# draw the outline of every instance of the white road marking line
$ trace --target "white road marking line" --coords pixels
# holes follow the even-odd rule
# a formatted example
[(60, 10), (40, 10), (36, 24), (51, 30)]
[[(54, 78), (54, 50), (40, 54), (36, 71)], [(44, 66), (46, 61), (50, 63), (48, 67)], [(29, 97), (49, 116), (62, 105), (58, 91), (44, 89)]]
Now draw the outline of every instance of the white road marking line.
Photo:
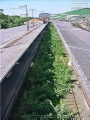
[(68, 46), (71, 48), (80, 49), (86, 51), (90, 51), (90, 50), (86, 49), (78, 48), (79, 47)]
[(90, 44), (86, 42), (80, 37), (73, 33), (72, 33), (72, 29), (70, 32), (70, 28), (68, 31), (72, 34), (75, 36), (88, 45), (90, 45)]

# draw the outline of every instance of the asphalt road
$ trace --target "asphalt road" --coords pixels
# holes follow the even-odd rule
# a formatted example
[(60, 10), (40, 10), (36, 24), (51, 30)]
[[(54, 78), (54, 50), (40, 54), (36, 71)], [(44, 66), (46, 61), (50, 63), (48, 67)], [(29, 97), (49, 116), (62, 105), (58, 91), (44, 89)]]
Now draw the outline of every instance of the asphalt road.
[[(83, 78), (83, 76), (82, 76), (83, 80), (80, 81), (84, 83), (84, 86), (90, 102), (90, 32), (83, 30), (79, 28), (77, 28), (71, 25), (70, 23), (62, 21), (63, 22), (59, 21), (54, 21), (53, 23), (55, 24), (60, 33), (63, 37), (67, 45), (74, 56), (76, 60), (80, 66), (80, 67), (84, 74), (86, 78)], [(87, 77), (87, 81), (86, 79)]]
[(11, 100), (14, 95), (18, 85), (19, 85), (20, 80), (21, 80), (23, 75), (25, 72), (26, 68), (28, 65), (29, 63), (30, 65), (33, 59), (33, 57), (32, 57), (36, 50), (35, 51), (36, 47), (40, 41), (40, 39), (36, 39), (33, 43), (21, 58), (18, 62), (13, 68), (10, 73), (10, 75), (6, 75), (9, 77), (7, 77), (2, 81), (1, 86), (1, 113), (2, 119), (4, 115), (6, 110), (7, 110), (8, 107)]

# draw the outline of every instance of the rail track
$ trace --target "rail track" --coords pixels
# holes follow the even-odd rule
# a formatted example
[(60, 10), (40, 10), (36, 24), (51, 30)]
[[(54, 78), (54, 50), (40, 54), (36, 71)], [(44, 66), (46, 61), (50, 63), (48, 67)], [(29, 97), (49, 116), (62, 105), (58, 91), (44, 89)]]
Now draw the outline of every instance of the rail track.
[(73, 91), (73, 88), (71, 94), (70, 93), (68, 94), (66, 99), (64, 100), (67, 104), (67, 106), (69, 110), (70, 111), (74, 113), (75, 114), (75, 118), (73, 119), (77, 120), (81, 120), (81, 118), (77, 104), (75, 97), (75, 95)]

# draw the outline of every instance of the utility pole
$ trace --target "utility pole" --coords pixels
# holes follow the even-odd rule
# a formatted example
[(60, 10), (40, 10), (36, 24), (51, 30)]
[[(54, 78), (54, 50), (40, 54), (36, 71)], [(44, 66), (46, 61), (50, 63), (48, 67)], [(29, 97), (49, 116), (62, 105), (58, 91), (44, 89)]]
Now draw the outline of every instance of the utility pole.
[(33, 11), (37, 10), (35, 9), (28, 9), (32, 11), (32, 13), (33, 25), (34, 27), (34, 15)]
[(27, 28), (27, 32), (29, 30), (29, 26), (28, 19), (28, 14), (27, 5), (23, 5), (25, 6), (20, 6), (20, 8), (26, 8), (26, 18)]

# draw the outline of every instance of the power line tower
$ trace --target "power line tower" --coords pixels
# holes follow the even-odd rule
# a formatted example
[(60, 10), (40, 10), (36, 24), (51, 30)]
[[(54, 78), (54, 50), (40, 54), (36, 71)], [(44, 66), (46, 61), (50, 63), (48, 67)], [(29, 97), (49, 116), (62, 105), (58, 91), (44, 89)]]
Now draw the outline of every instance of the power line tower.
[(29, 31), (29, 27), (28, 18), (28, 14), (27, 5), (23, 5), (25, 6), (18, 6), (21, 8), (26, 8), (26, 19), (27, 27), (27, 31)]
[(37, 9), (29, 9), (29, 12), (31, 10), (32, 12), (32, 13), (33, 25), (34, 27), (34, 15), (33, 11), (35, 11)]

